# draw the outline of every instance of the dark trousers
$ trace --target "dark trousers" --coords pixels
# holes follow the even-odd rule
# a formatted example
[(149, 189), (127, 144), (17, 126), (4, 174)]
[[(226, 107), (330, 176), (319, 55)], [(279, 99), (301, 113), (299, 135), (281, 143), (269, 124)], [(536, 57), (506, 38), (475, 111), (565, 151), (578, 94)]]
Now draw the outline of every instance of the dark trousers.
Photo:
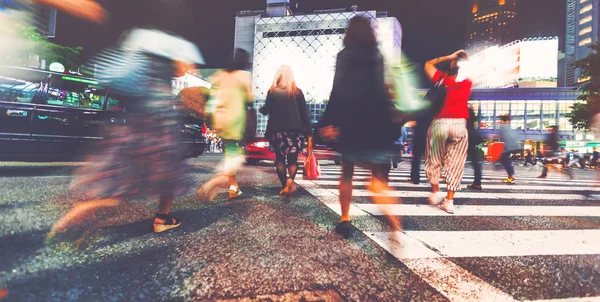
[(425, 152), (425, 141), (416, 140), (413, 144), (413, 153), (411, 163), (411, 174), (410, 178), (412, 182), (417, 183), (421, 182), (420, 181), (420, 177), (421, 159)]
[(500, 160), (501, 163), (508, 175), (509, 176), (514, 176), (515, 172), (513, 164), (511, 158), (511, 151), (506, 152), (502, 153)]
[[(572, 172), (571, 168), (562, 168), (561, 170), (565, 172), (570, 178), (574, 178), (573, 172)], [(545, 164), (541, 176), (543, 177), (547, 177), (549, 169), (547, 164)]]
[(481, 186), (482, 178), (482, 165), (479, 150), (475, 147), (477, 146), (470, 146), (469, 149), (469, 157), (471, 161), (474, 171), (474, 180), (472, 184), (474, 185)]

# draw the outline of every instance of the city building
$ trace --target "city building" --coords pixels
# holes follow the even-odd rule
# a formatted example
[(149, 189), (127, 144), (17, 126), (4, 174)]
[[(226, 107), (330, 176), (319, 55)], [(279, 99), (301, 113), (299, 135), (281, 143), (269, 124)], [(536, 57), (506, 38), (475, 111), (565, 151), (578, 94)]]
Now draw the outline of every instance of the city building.
[(566, 56), (565, 61), (565, 82), (566, 86), (571, 87), (588, 80), (580, 76), (580, 71), (575, 67), (575, 63), (579, 60), (584, 58), (591, 53), (589, 46), (594, 43), (597, 42), (600, 36), (600, 0), (567, 0), (566, 44), (565, 51)]
[[(343, 40), (350, 18), (359, 15), (370, 19), (379, 41), (380, 48), (386, 60), (391, 63), (399, 63), (401, 54), (401, 46), (402, 32), (400, 24), (396, 18), (388, 17), (386, 11), (357, 11), (356, 6), (349, 10), (343, 9), (319, 10), (309, 14), (290, 13), (289, 0), (267, 0), (267, 11), (247, 11), (239, 12), (236, 18), (235, 47), (248, 50), (252, 55), (253, 91), (257, 108), (263, 104), (277, 69), (282, 65), (287, 65), (292, 68), (298, 87), (302, 89), (309, 104), (311, 120), (315, 123), (320, 119), (330, 95), (335, 69), (336, 55), (343, 47)], [(259, 136), (265, 133), (267, 117), (259, 115), (257, 130)]]
[(178, 95), (180, 91), (186, 88), (193, 87), (204, 87), (210, 89), (212, 86), (209, 81), (199, 75), (195, 72), (189, 72), (184, 75), (180, 77), (172, 78), (172, 84), (173, 94)]
[(491, 46), (504, 45), (516, 40), (517, 38), (516, 33), (517, 27), (516, 18), (517, 14), (516, 7), (516, 0), (469, 0), (471, 13), (469, 19), (466, 48), (469, 51), (477, 52)]
[(16, 9), (29, 12), (30, 16), (29, 25), (34, 26), (39, 33), (47, 37), (52, 38), (56, 36), (56, 28), (57, 10), (43, 5), (35, 5), (29, 4), (23, 1), (9, 0), (0, 0), (0, 11), (6, 9)]
[(503, 46), (492, 46), (470, 57), (469, 61), (472, 68), (468, 68), (469, 77), (474, 80), (474, 88), (492, 88), (515, 87), (529, 88), (544, 87), (557, 87), (559, 43), (558, 37), (545, 37), (543, 38), (533, 38), (518, 40)]

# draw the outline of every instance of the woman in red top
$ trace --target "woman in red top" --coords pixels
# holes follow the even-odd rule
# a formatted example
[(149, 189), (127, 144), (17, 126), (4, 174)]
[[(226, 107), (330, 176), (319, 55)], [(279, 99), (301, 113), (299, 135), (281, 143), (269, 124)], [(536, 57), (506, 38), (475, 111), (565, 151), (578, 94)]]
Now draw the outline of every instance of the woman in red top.
[[(451, 214), (454, 213), (453, 201), (454, 193), (460, 189), (468, 148), (468, 132), (466, 124), (469, 117), (468, 104), (473, 82), (459, 73), (460, 60), (467, 59), (467, 54), (463, 49), (451, 55), (430, 60), (425, 65), (425, 73), (435, 84), (441, 80), (447, 92), (443, 107), (432, 123), (428, 131), (426, 151), (426, 174), (432, 186), (432, 193), (429, 198), (430, 205), (439, 205), (441, 209)], [(447, 195), (445, 199), (439, 192), (439, 180), (444, 166), (446, 171)], [(449, 61), (449, 72), (442, 72), (436, 68), (436, 64)]]

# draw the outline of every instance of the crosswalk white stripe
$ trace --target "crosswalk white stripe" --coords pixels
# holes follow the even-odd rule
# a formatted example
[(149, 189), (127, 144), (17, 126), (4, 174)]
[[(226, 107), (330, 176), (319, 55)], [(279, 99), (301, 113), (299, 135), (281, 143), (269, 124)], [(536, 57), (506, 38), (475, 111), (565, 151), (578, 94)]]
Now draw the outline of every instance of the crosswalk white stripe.
[[(486, 190), (490, 189), (509, 190), (513, 189), (524, 190), (538, 190), (543, 189), (539, 186), (521, 185), (515, 186), (507, 184), (494, 184), (492, 185), (486, 185), (485, 188)], [(588, 186), (578, 186), (580, 187), (572, 186), (567, 186), (559, 187), (549, 186), (547, 187), (543, 187), (544, 191), (582, 191), (586, 192), (591, 190), (600, 192), (600, 188), (592, 188)], [(429, 184), (422, 184), (416, 185), (405, 182), (389, 182), (388, 185), (395, 188), (413, 188), (417, 187), (430, 188)], [(333, 180), (317, 180), (313, 182), (318, 185), (325, 186), (337, 186), (339, 183), (339, 181)], [(353, 181), (353, 185), (357, 186), (363, 186), (370, 185), (370, 181)], [(297, 180), (296, 183), (302, 185), (307, 183), (307, 180)]]
[[(555, 180), (550, 178), (548, 179), (541, 179), (531, 180), (517, 179), (515, 182), (519, 184), (524, 183), (530, 184), (553, 185), (572, 185), (576, 184), (583, 185), (593, 185), (597, 183), (595, 182), (584, 181), (561, 179), (557, 179)], [(322, 174), (319, 179), (339, 179), (340, 176), (336, 174)], [(502, 182), (499, 180), (505, 178), (497, 178), (493, 180), (484, 176), (482, 183), (497, 183)], [(463, 184), (468, 184), (472, 183), (474, 177), (466, 175), (467, 176), (463, 176)], [(371, 176), (362, 176), (354, 176), (352, 180), (369, 180)], [(403, 181), (407, 180), (409, 176), (399, 177), (393, 176), (388, 179), (392, 180), (399, 180)], [(422, 176), (422, 183), (426, 183), (426, 179)], [(540, 189), (544, 189), (542, 186)]]
[(409, 231), (403, 232), (408, 236), (416, 239), (437, 250), (445, 257), (499, 257), (553, 255), (585, 255), (600, 254), (600, 230), (520, 230), (516, 231)]
[(361, 204), (356, 204), (356, 207), (362, 210), (365, 215), (384, 215), (384, 211), (393, 215), (400, 216), (545, 216), (562, 217), (566, 216), (573, 217), (600, 217), (600, 207), (591, 206), (587, 207), (573, 206), (537, 206), (487, 205), (455, 205), (455, 214), (449, 214), (435, 207), (427, 205), (401, 205), (397, 204), (391, 205)]
[[(486, 199), (499, 200), (497, 199), (508, 200), (512, 199), (529, 200), (587, 200), (587, 197), (577, 194), (546, 194), (524, 193), (498, 193), (468, 192), (462, 191), (455, 195), (459, 198)], [(355, 189), (352, 194), (353, 196), (358, 197), (383, 196), (396, 197), (428, 198), (430, 192), (413, 191), (390, 191), (382, 193), (374, 193), (367, 190)], [(338, 195), (338, 193), (325, 189), (313, 189), (311, 195), (312, 193), (315, 197), (326, 196), (330, 196), (333, 194)]]
[[(390, 172), (390, 177), (399, 176), (410, 177), (410, 172)], [(599, 182), (595, 180), (576, 179), (568, 182), (574, 182), (592, 184)], [(321, 170), (322, 175), (340, 175), (342, 171), (338, 170), (325, 171)], [(499, 180), (507, 178), (504, 176), (488, 175), (484, 174), (482, 179), (497, 179)], [(372, 174), (367, 171), (361, 172), (363, 171), (355, 171), (354, 176), (369, 176)], [(517, 180), (540, 180), (536, 177), (521, 177), (517, 174), (516, 176)], [(569, 178), (565, 177), (549, 177), (544, 180), (566, 180)], [(466, 174), (462, 177), (474, 177), (474, 175)], [(420, 176), (425, 179), (424, 174)]]
[(531, 300), (526, 302), (600, 302), (600, 296), (598, 297), (592, 297), (572, 298), (558, 299), (540, 300)]

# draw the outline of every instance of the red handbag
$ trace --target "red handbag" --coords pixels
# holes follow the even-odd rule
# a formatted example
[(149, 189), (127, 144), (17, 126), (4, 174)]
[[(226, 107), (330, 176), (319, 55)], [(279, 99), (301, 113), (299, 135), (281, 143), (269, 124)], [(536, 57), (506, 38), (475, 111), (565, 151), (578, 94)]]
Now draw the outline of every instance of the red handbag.
[(321, 174), (320, 167), (316, 158), (313, 152), (313, 146), (312, 137), (308, 137), (308, 154), (304, 163), (303, 176), (305, 180), (318, 180)]

